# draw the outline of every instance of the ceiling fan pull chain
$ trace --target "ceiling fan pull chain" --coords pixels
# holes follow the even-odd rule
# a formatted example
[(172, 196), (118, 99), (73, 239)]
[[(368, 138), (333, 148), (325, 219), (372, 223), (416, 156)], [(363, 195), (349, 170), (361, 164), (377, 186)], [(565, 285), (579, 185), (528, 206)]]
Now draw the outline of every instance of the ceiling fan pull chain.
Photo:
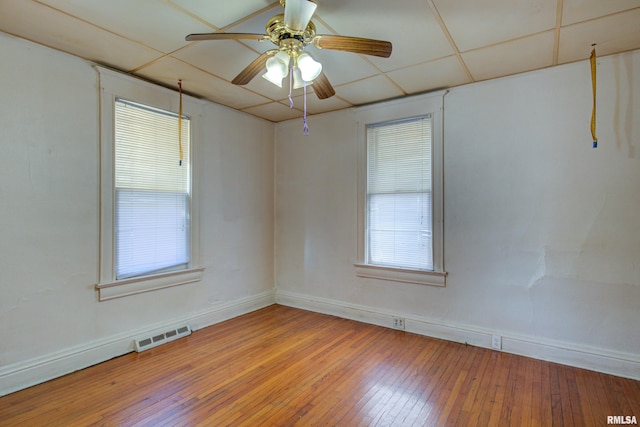
[(304, 109), (303, 118), (303, 132), (305, 136), (309, 136), (309, 128), (307, 122), (307, 93), (306, 88), (306, 84), (303, 88)]
[(294, 104), (293, 101), (292, 97), (293, 77), (293, 66), (290, 67), (289, 78), (289, 93), (288, 98), (290, 102), (290, 109), (293, 109)]

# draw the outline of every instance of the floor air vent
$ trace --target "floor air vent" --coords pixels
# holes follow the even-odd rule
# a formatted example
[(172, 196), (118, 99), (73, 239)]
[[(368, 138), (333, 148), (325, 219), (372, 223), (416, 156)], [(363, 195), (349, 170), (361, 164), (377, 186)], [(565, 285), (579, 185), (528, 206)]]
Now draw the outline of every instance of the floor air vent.
[(157, 346), (177, 339), (191, 334), (191, 328), (187, 325), (174, 329), (172, 329), (166, 332), (153, 335), (149, 337), (142, 338), (135, 341), (135, 349), (138, 353)]

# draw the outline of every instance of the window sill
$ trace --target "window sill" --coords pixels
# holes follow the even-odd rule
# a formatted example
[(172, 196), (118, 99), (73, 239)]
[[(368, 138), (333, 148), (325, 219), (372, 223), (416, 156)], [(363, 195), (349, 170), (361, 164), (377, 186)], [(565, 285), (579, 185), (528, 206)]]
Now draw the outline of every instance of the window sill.
[(356, 271), (356, 275), (359, 277), (371, 278), (399, 282), (409, 283), (442, 287), (446, 286), (446, 280), (447, 272), (441, 272), (416, 270), (388, 267), (365, 264), (354, 264)]
[(105, 301), (117, 298), (185, 284), (200, 281), (205, 268), (191, 268), (193, 269), (183, 270), (149, 276), (138, 277), (117, 281), (97, 284), (96, 289), (98, 292), (98, 301)]

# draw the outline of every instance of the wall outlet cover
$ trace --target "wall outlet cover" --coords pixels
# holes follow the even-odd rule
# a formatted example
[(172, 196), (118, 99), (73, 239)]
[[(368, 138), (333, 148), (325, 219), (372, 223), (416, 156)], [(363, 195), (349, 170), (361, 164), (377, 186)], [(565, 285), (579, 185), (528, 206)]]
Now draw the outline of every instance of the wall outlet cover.
[(502, 348), (502, 336), (492, 335), (491, 343), (491, 347), (492, 349), (501, 350)]
[(396, 329), (405, 330), (405, 318), (393, 317), (393, 327)]

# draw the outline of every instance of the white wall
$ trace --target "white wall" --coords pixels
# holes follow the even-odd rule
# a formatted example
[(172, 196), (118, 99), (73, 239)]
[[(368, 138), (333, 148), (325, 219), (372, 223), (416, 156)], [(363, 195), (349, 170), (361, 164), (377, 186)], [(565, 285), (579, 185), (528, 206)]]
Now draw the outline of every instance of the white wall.
[(98, 282), (99, 218), (99, 110), (97, 73), (88, 62), (0, 33), (0, 151), (0, 395), (131, 350), (135, 336), (173, 324), (186, 322), (198, 328), (273, 302), (273, 124), (211, 103), (202, 106), (206, 140), (195, 141), (200, 167), (200, 264), (206, 268), (201, 282), (98, 303), (94, 285)]
[[(357, 209), (356, 203), (357, 127), (354, 109), (310, 117), (311, 136), (303, 138), (300, 120), (282, 123), (275, 127), (271, 123), (210, 103), (204, 105), (207, 141), (197, 141), (200, 158), (200, 254), (205, 271), (202, 282), (97, 303), (99, 211), (99, 126), (97, 76), (90, 63), (7, 35), (0, 35), (0, 238), (0, 395), (128, 351), (137, 335), (185, 321), (198, 328), (273, 302), (274, 265), (280, 302), (390, 325), (390, 315), (405, 316), (408, 330), (487, 346), (491, 332), (503, 335), (506, 350), (640, 378), (640, 223), (637, 219), (640, 206), (639, 51), (599, 60), (598, 149), (590, 149), (589, 123), (591, 98), (588, 65), (584, 63), (453, 89), (446, 97), (445, 158), (445, 262), (450, 275), (445, 289), (355, 278)], [(272, 190), (276, 157), (276, 193)], [(275, 259), (273, 235), (274, 219), (276, 226)]]
[(640, 51), (598, 59), (598, 149), (591, 148), (590, 122), (592, 97), (589, 63), (584, 62), (452, 89), (445, 97), (444, 173), (445, 191), (445, 267), (449, 274), (445, 289), (355, 277), (357, 225), (357, 124), (354, 109), (310, 117), (311, 136), (303, 137), (297, 120), (276, 125), (276, 273), (277, 299), (282, 303), (389, 325), (393, 315), (406, 317), (408, 330), (489, 347), (491, 333), (503, 336), (504, 350), (632, 377), (640, 377), (640, 139)]

